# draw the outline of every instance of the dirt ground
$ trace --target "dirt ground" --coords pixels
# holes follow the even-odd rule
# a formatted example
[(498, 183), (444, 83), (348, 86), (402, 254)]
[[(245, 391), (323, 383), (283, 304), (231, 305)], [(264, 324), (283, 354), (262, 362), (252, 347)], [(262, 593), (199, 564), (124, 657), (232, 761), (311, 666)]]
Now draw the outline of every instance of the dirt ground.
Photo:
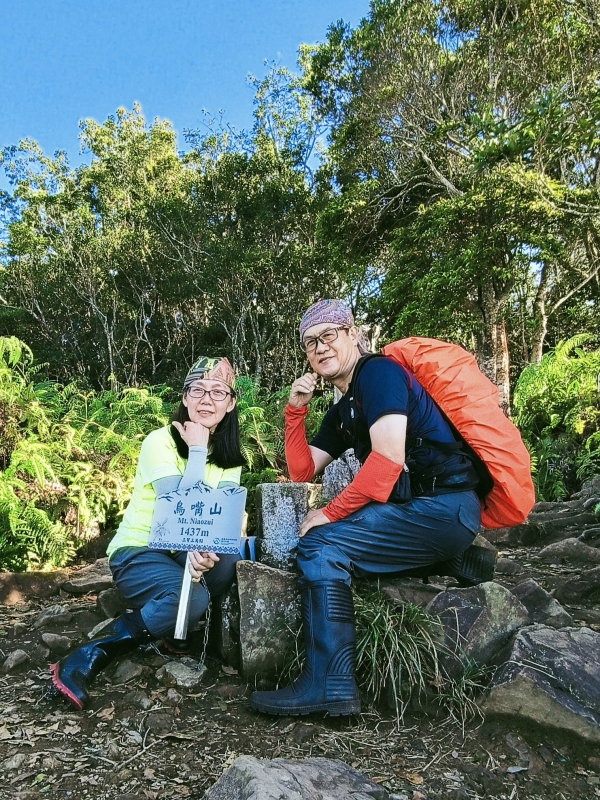
[[(203, 683), (189, 694), (166, 688), (155, 675), (166, 659), (153, 650), (138, 650), (121, 660), (132, 662), (130, 681), (118, 683), (115, 663), (95, 681), (90, 708), (80, 713), (50, 693), (49, 664), (56, 660), (41, 641), (41, 633), (52, 632), (77, 640), (104, 618), (96, 609), (95, 597), (74, 598), (62, 595), (15, 606), (0, 606), (0, 658), (19, 648), (28, 653), (28, 660), (0, 678), (0, 799), (58, 797), (101, 799), (201, 798), (237, 755), (246, 754), (261, 758), (289, 758), (322, 757), (344, 760), (386, 788), (393, 798), (405, 800), (487, 798), (491, 800), (558, 800), (600, 798), (600, 752), (575, 739), (558, 738), (543, 730), (516, 728), (504, 721), (475, 721), (464, 731), (453, 719), (412, 712), (399, 725), (392, 713), (367, 709), (360, 717), (348, 719), (263, 717), (249, 708), (247, 698), (252, 689), (235, 672), (209, 657)], [(521, 574), (501, 577), (505, 586), (531, 576), (551, 589), (554, 568), (537, 568), (534, 557), (522, 550), (501, 555), (519, 559), (525, 570)], [(31, 627), (42, 609), (59, 602), (73, 613), (69, 623), (36, 630)], [(584, 618), (586, 609), (569, 609), (581, 623), (600, 628)], [(195, 651), (198, 655), (202, 637), (198, 631)]]

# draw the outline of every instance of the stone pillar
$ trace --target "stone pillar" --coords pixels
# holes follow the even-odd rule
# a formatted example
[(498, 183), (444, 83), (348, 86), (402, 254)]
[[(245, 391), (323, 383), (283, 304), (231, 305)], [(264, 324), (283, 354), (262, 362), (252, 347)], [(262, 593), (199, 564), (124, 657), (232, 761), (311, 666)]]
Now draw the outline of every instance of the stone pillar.
[(289, 570), (293, 567), (294, 559), (291, 552), (298, 542), (298, 530), (300, 523), (310, 508), (319, 507), (322, 486), (308, 483), (270, 483), (257, 486), (257, 502), (259, 559), (261, 563), (278, 569)]
[(236, 564), (239, 599), (239, 615), (238, 622), (241, 668), (244, 678), (248, 679), (255, 676), (274, 677), (295, 651), (296, 637), (301, 625), (300, 598), (296, 576), (291, 573), (248, 561), (241, 561)]
[(323, 501), (328, 502), (336, 497), (354, 478), (358, 472), (361, 466), (352, 449), (349, 449), (337, 459), (328, 465), (324, 472), (323, 478), (322, 497)]

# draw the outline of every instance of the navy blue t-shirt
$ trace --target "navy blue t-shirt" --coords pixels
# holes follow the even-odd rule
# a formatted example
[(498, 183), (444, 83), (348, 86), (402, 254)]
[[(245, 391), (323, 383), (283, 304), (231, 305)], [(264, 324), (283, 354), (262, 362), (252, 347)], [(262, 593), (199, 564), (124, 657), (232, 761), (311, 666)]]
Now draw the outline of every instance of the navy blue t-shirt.
[[(477, 477), (469, 460), (459, 452), (443, 453), (436, 449), (425, 446), (411, 446), (412, 441), (420, 438), (450, 444), (456, 441), (451, 429), (436, 405), (414, 376), (389, 357), (378, 356), (368, 358), (359, 370), (358, 377), (351, 384), (348, 391), (326, 414), (318, 432), (309, 444), (337, 458), (346, 450), (352, 447), (359, 461), (363, 464), (371, 451), (370, 428), (382, 416), (393, 414), (405, 415), (407, 419), (407, 463), (410, 469), (417, 474), (433, 469), (442, 464), (445, 477), (458, 473), (464, 477), (466, 483), (477, 484)], [(445, 482), (440, 474), (440, 485)]]

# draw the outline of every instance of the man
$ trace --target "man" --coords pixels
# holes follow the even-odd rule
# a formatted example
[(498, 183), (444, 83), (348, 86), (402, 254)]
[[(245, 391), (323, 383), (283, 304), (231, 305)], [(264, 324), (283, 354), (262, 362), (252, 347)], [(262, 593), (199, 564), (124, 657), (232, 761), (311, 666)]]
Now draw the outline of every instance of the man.
[[(349, 576), (372, 576), (418, 570), (440, 562), (457, 562), (472, 542), (480, 523), (480, 503), (473, 490), (479, 481), (470, 460), (452, 445), (455, 439), (441, 413), (414, 377), (390, 358), (366, 355), (350, 309), (338, 300), (323, 300), (308, 308), (300, 322), (300, 339), (313, 371), (294, 381), (285, 413), (286, 458), (293, 481), (309, 481), (351, 446), (362, 466), (354, 480), (323, 509), (309, 511), (300, 526), (298, 552), (306, 665), (301, 676), (283, 691), (253, 693), (249, 702), (258, 711), (275, 714), (303, 714), (324, 710), (333, 716), (360, 713), (360, 703), (354, 676), (354, 616)], [(317, 436), (308, 445), (303, 424), (319, 376), (333, 384), (343, 396), (326, 414)], [(433, 442), (451, 446), (443, 449), (428, 446)]]

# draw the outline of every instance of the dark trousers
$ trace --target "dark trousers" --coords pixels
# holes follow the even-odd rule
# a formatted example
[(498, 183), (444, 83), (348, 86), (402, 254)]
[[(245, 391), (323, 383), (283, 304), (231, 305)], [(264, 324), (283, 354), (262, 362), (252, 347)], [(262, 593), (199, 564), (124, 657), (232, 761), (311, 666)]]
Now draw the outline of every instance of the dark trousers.
[[(186, 558), (186, 552), (172, 553), (154, 550), (144, 547), (123, 547), (114, 552), (110, 558), (109, 564), (116, 585), (132, 607), (140, 609), (147, 629), (156, 639), (174, 633)], [(234, 580), (236, 562), (240, 559), (239, 555), (221, 554), (215, 566), (203, 575), (209, 592), (200, 584), (192, 584), (192, 596), (189, 615), (189, 628), (194, 627), (205, 612), (211, 597), (216, 596), (227, 590)]]
[(473, 491), (430, 497), (418, 497), (405, 504), (379, 503), (373, 502), (340, 521), (313, 528), (299, 541), (297, 561), (303, 583), (326, 580), (342, 580), (349, 584), (351, 574), (358, 576), (374, 576), (400, 572), (456, 558), (471, 544), (480, 524), (480, 502)]

